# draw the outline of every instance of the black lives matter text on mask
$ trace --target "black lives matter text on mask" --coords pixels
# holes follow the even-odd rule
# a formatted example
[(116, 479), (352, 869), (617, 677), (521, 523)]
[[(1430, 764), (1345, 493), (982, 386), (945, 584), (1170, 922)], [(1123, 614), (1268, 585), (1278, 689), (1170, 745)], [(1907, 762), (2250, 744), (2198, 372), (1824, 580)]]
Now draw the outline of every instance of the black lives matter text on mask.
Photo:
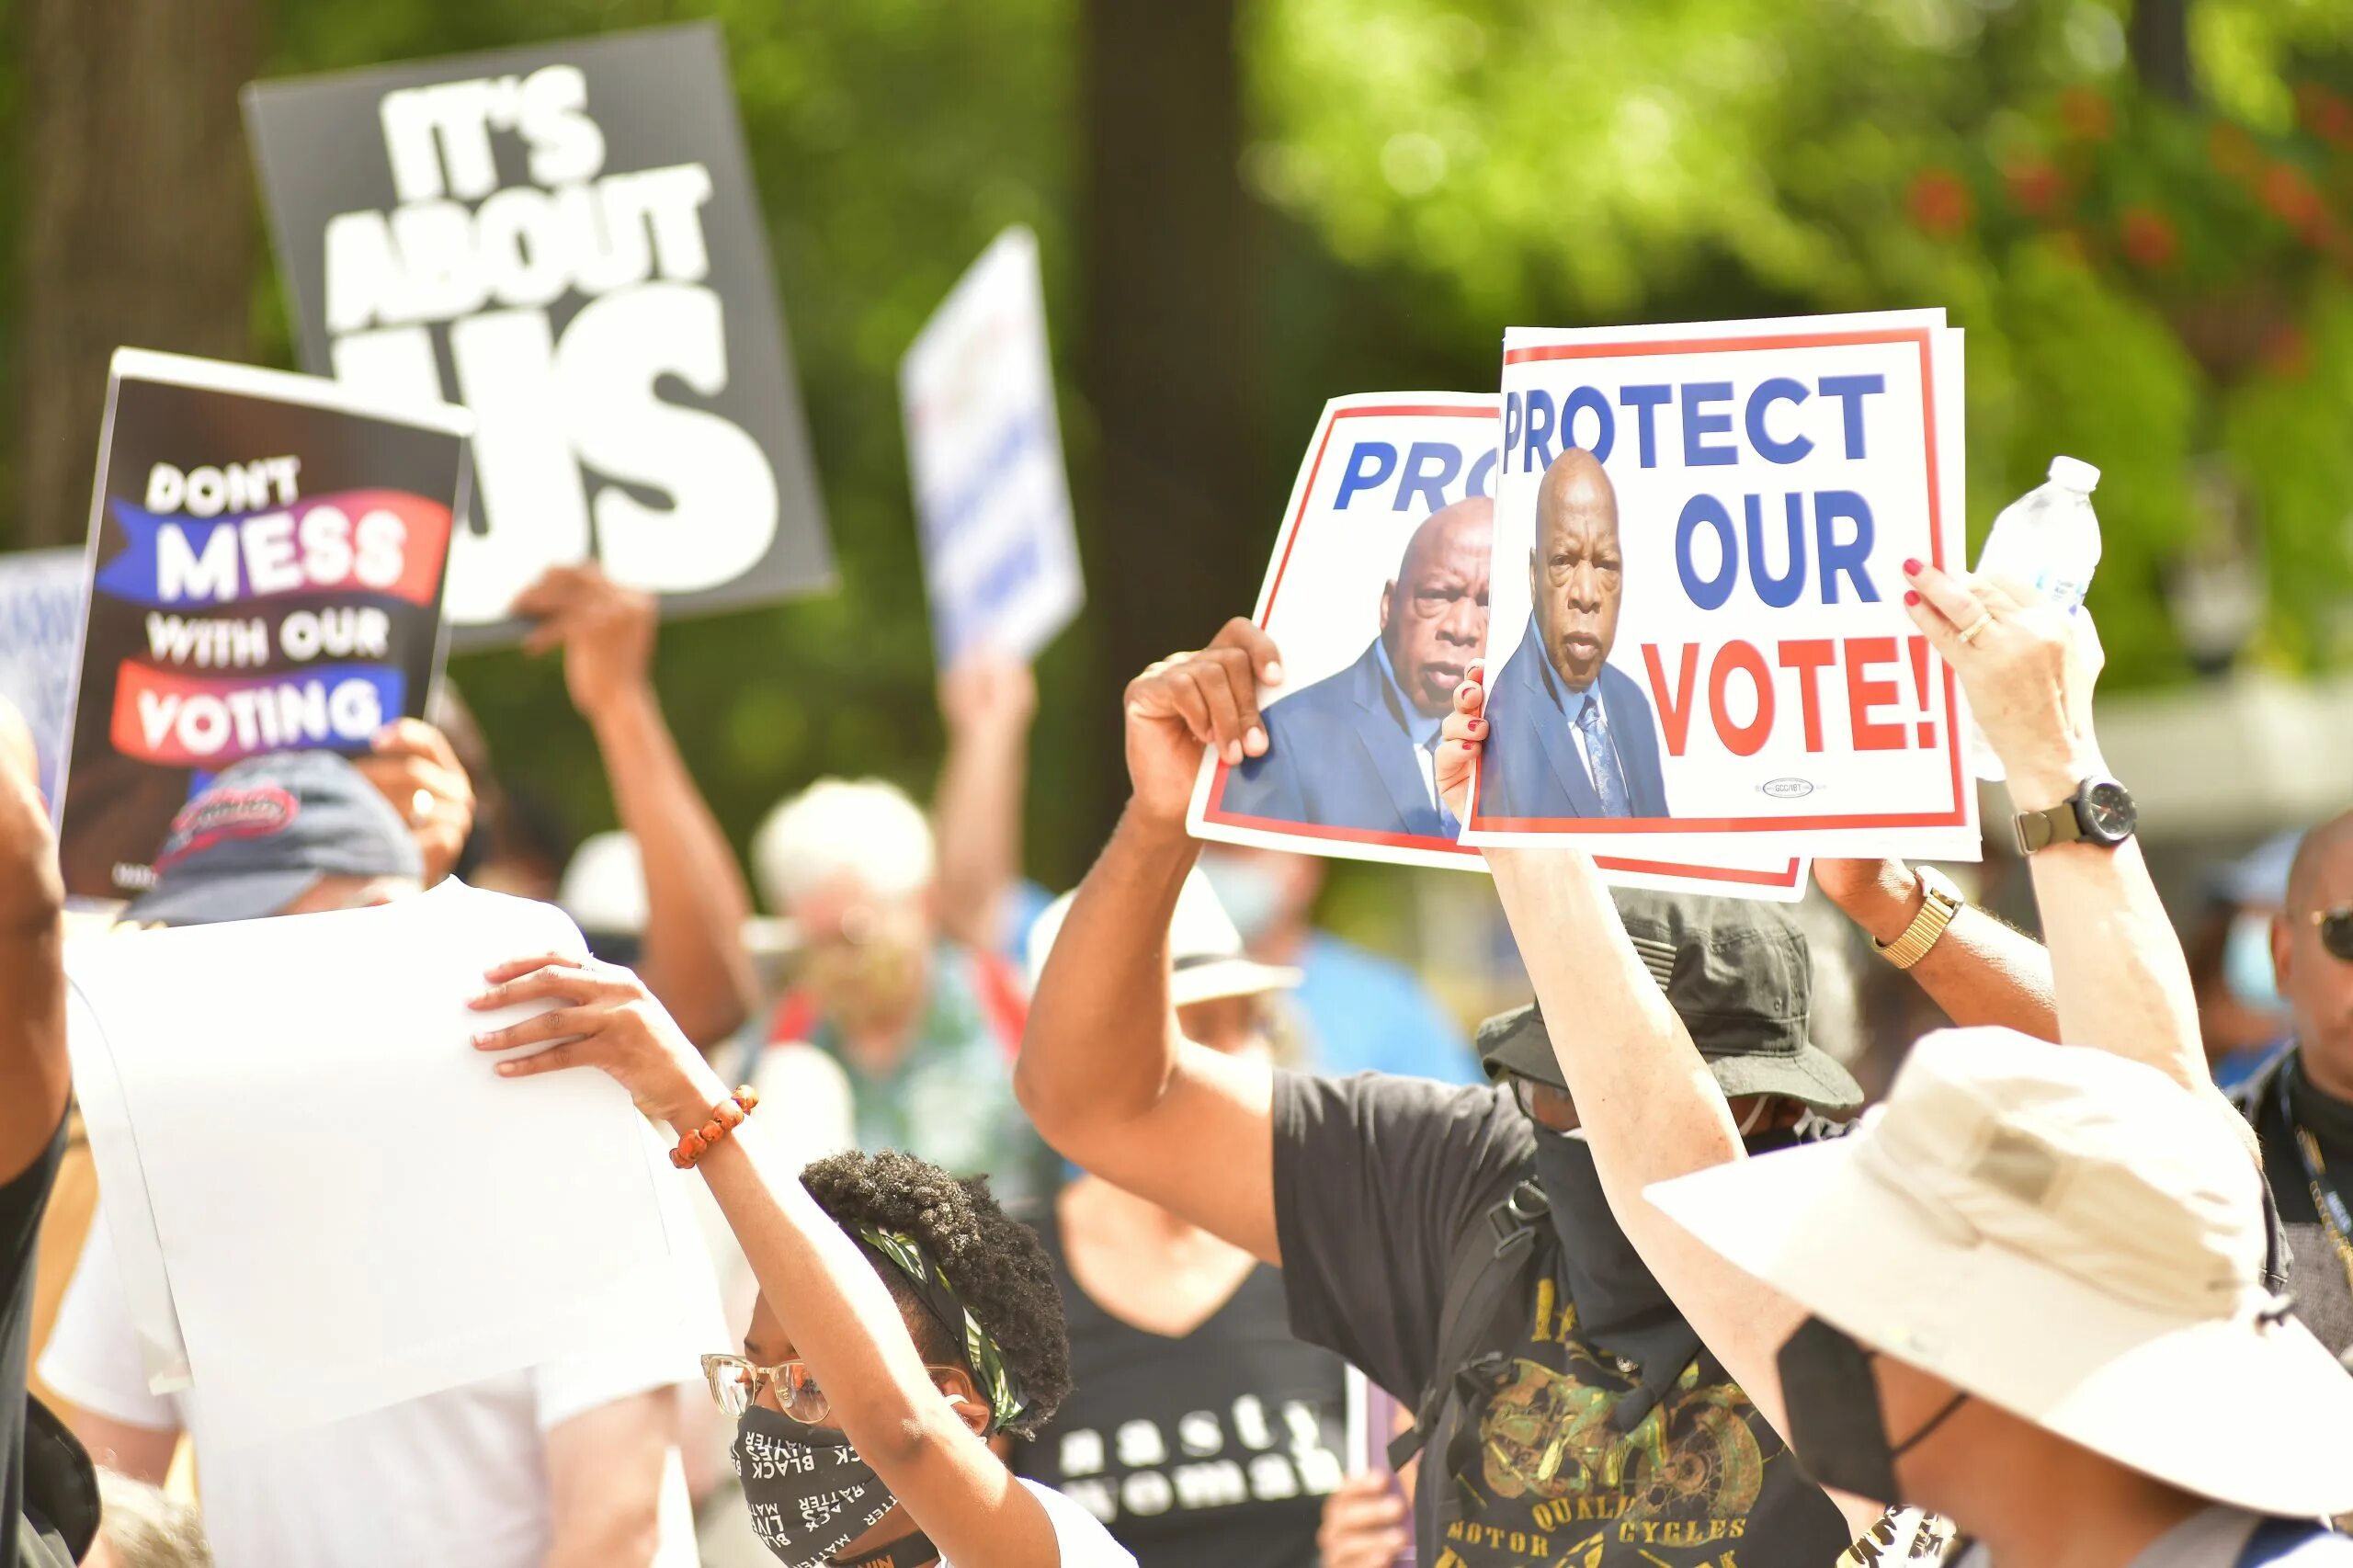
[(478, 515), (454, 543), (445, 610), (460, 644), (509, 636), (507, 605), (549, 565), (596, 556), (615, 577), (689, 610), (772, 599), (829, 580), (830, 556), (767, 264), (765, 239), (715, 28), (693, 26), (248, 89), (248, 109), (312, 369), (396, 396), (448, 398), (477, 414)]

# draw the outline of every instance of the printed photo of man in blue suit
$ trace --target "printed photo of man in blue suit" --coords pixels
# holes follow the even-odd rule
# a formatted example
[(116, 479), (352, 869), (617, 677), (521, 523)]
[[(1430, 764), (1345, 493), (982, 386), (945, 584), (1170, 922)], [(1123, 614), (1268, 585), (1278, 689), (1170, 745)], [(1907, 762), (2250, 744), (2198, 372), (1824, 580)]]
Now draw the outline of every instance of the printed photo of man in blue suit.
[(1567, 449), (1549, 466), (1540, 483), (1530, 561), (1531, 616), (1525, 636), (1490, 685), (1489, 716), (1495, 728), (1483, 758), (1478, 809), (1482, 818), (1667, 817), (1654, 710), (1640, 683), (1606, 662), (1614, 643), (1622, 597), (1622, 562), (1615, 490), (1601, 464), (1582, 449)]
[(1485, 643), (1494, 505), (1486, 497), (1471, 497), (1436, 511), (1416, 528), (1379, 600), (1379, 634), (1353, 665), (1264, 708), (1269, 749), (1230, 773), (1220, 805), (1222, 812), (1317, 825), (1453, 840), (1460, 825), (1439, 799), (1434, 785), (1435, 749), (1456, 687)]

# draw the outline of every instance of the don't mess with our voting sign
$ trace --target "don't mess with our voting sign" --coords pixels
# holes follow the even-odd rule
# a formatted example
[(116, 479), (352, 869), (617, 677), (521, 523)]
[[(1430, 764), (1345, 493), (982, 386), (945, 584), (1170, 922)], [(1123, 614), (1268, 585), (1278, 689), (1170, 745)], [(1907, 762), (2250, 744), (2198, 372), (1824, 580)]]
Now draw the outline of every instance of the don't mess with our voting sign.
[(468, 512), (470, 415), (454, 406), (405, 403), (388, 413), (338, 381), (125, 348), (113, 360), (88, 549), (88, 581), (60, 826), (60, 853), (68, 892), (95, 899), (128, 898), (153, 885), (152, 861), (179, 808), (212, 777), (244, 757), (279, 750), (367, 751), (376, 730), (398, 717), (420, 715), (440, 656), (442, 590), (450, 541)]
[[(1270, 744), (1265, 755), (1229, 767), (1211, 754), (1198, 783), (1190, 820), (1198, 836), (1347, 858), (1469, 869), (1483, 869), (1480, 854), (1457, 843), (1461, 828), (1436, 790), (1434, 748), (1455, 689), (1491, 639), (1491, 578), (1505, 569), (1494, 548), (1500, 402), (1494, 393), (1399, 393), (1342, 397), (1327, 405), (1308, 447), (1262, 588), (1256, 619), (1278, 643), (1285, 682), (1259, 694)], [(1617, 882), (1788, 899), (1803, 891), (1805, 863), (1783, 848), (1710, 842), (1669, 855), (1643, 844), (1597, 856), (1603, 873)]]
[(1488, 846), (1580, 840), (1596, 853), (1744, 844), (1792, 853), (1976, 859), (1980, 843), (1966, 755), (1968, 720), (1956, 680), (1912, 625), (1902, 604), (1906, 558), (1950, 567), (1961, 562), (1962, 517), (1961, 337), (1937, 311), (1759, 322), (1579, 330), (1514, 329), (1506, 336), (1494, 540), (1494, 593), (1485, 644), (1490, 731), (1462, 842)]

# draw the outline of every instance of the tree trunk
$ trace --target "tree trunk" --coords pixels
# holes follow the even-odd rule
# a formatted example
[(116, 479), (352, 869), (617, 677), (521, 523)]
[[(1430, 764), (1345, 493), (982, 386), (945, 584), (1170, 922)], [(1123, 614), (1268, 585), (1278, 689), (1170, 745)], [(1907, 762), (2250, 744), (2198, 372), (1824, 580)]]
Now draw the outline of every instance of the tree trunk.
[(2196, 85), (2188, 38), (2188, 17), (2191, 0), (2135, 0), (2128, 33), (2128, 49), (2138, 79), (2145, 90), (2186, 107), (2196, 100)]
[[(1086, 733), (1097, 744), (1119, 724), (1118, 695), (1127, 680), (1152, 660), (1204, 643), (1228, 617), (1251, 611), (1279, 506), (1262, 495), (1255, 434), (1248, 204), (1240, 183), (1241, 109), (1232, 0), (1086, 0), (1083, 23), (1083, 111), (1087, 159), (1081, 220), (1086, 295), (1081, 374), (1097, 426), (1097, 458), (1089, 486), (1089, 585), (1101, 653)], [(1126, 790), (1124, 776), (1114, 763), (1103, 779), (1095, 823), (1106, 829)]]
[(19, 0), (25, 234), (18, 302), (20, 478), (16, 542), (24, 546), (79, 542), (85, 535), (108, 356), (119, 345), (237, 358), (248, 353), (256, 230), (254, 178), (239, 121), (238, 90), (257, 70), (259, 28), (253, 0)]

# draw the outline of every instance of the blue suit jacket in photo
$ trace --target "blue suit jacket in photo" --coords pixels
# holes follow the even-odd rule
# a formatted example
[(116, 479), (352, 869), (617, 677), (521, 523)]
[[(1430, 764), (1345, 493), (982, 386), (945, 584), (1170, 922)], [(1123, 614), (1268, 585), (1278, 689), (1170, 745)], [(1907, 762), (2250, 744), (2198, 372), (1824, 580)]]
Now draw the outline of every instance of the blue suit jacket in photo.
[[(1543, 650), (1532, 615), (1528, 630), (1491, 687), (1489, 712), (1495, 726), (1484, 756), (1478, 812), (1483, 817), (1550, 819), (1605, 816), (1570, 726), (1564, 691)], [(1605, 665), (1597, 683), (1604, 718), (1620, 762), (1633, 818), (1668, 817), (1653, 707), (1638, 682), (1614, 666)]]
[(1224, 812), (1311, 824), (1426, 836), (1447, 836), (1427, 792), (1414, 744), (1394, 705), (1400, 700), (1387, 678), (1377, 639), (1353, 665), (1264, 709), (1269, 750), (1230, 771), (1220, 804)]

